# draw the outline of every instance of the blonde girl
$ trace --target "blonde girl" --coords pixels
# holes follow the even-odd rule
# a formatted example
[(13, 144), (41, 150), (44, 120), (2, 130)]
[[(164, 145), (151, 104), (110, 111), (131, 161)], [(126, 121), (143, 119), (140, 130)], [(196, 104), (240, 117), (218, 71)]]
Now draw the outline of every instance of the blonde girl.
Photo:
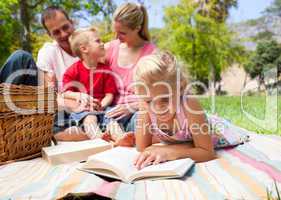
[[(189, 97), (185, 94), (185, 90), (188, 84), (183, 72), (178, 65), (174, 56), (167, 52), (159, 52), (145, 57), (138, 63), (135, 76), (136, 86), (136, 93), (140, 99), (139, 106), (139, 111), (137, 116), (136, 133), (136, 146), (138, 150), (142, 152), (136, 159), (135, 164), (139, 169), (152, 164), (157, 164), (161, 162), (189, 157), (197, 162), (207, 161), (215, 158), (215, 153), (211, 137), (208, 131), (208, 125), (203, 111), (197, 99)], [(163, 145), (152, 145), (155, 139), (165, 144)]]

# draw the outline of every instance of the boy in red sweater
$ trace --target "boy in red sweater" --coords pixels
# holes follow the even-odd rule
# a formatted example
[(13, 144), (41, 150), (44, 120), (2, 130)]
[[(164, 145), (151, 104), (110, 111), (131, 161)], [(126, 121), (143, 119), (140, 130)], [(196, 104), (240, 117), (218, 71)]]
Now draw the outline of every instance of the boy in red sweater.
[(74, 32), (69, 39), (71, 47), (73, 53), (81, 59), (68, 68), (64, 74), (63, 79), (63, 95), (67, 98), (72, 98), (81, 102), (77, 112), (71, 113), (70, 118), (76, 121), (77, 124), (82, 124), (85, 132), (89, 139), (93, 139), (97, 137), (101, 137), (102, 133), (98, 125), (104, 121), (103, 110), (112, 104), (114, 97), (117, 93), (117, 90), (112, 72), (110, 68), (98, 62), (105, 54), (104, 44), (103, 43), (98, 36), (96, 29), (92, 28), (87, 28), (85, 29), (79, 29)]

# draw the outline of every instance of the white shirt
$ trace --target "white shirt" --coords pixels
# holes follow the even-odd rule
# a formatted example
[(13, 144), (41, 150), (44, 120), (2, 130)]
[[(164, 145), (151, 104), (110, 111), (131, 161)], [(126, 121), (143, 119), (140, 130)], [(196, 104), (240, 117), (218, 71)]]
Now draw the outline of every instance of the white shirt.
[(62, 88), (62, 81), (64, 72), (65, 73), (66, 69), (79, 60), (79, 58), (78, 57), (74, 57), (70, 55), (61, 48), (56, 41), (52, 42), (46, 42), (40, 50), (39, 49), (37, 60), (37, 67), (41, 70), (45, 72), (54, 73), (56, 77), (58, 89), (60, 92)]

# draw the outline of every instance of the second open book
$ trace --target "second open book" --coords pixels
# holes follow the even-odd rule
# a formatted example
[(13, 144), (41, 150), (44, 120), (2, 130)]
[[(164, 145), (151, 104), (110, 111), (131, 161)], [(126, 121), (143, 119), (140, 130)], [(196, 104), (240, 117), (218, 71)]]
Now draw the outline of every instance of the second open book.
[(134, 160), (139, 153), (135, 148), (118, 147), (90, 156), (87, 161), (80, 170), (84, 171), (117, 179), (121, 180), (125, 182), (129, 183), (144, 179), (153, 179), (151, 180), (166, 178), (172, 178), (181, 177), (194, 165), (194, 161), (188, 158), (161, 163), (157, 165), (151, 165), (140, 170), (137, 169), (134, 165)]

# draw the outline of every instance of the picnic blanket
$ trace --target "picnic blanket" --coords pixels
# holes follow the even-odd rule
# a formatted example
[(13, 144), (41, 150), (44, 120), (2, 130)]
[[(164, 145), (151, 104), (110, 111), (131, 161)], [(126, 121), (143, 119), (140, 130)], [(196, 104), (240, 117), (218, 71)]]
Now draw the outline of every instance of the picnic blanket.
[(223, 149), (217, 151), (218, 159), (207, 162), (197, 164), (188, 172), (184, 178), (180, 179), (149, 181), (141, 181), (134, 184), (127, 184), (117, 181), (109, 182), (95, 175), (82, 172), (76, 169), (82, 166), (80, 162), (55, 166), (51, 166), (41, 158), (39, 158), (28, 161), (17, 162), (2, 166), (0, 166), (0, 199), (54, 199), (62, 197), (69, 193), (84, 193), (93, 192), (100, 195), (116, 199), (135, 199), (139, 200), (144, 199), (167, 199), (171, 200), (188, 199), (212, 199), (216, 200), (225, 199), (244, 199), (248, 200), (267, 199), (267, 193), (272, 193), (273, 196), (277, 196), (274, 184), (275, 181), (280, 191), (281, 189), (281, 137), (254, 134), (250, 134), (250, 141), (234, 148)]

